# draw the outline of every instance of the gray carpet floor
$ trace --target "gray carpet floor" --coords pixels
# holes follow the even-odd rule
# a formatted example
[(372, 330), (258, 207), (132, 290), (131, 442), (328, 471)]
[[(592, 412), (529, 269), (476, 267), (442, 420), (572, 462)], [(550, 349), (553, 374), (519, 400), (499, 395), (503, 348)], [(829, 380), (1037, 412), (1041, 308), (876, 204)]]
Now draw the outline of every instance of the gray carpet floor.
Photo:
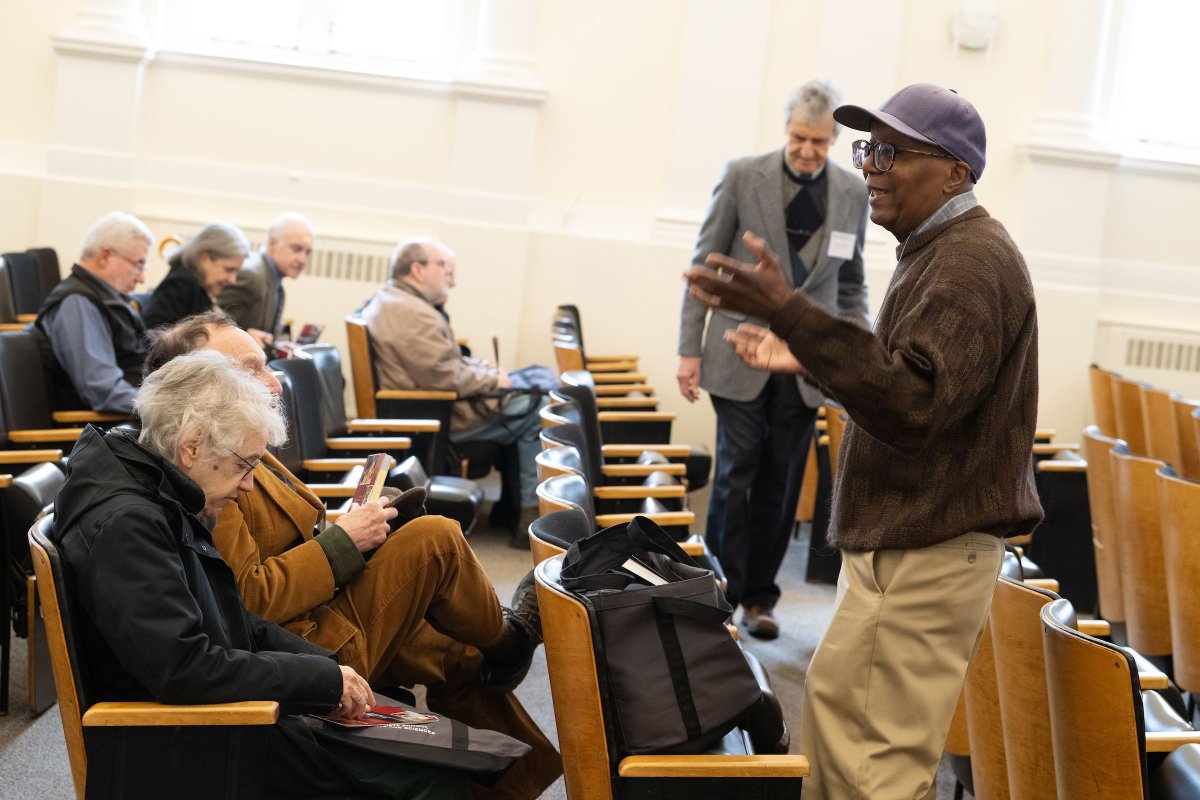
[[(784, 707), (795, 743), (799, 725), (805, 669), (832, 613), (833, 586), (809, 584), (803, 580), (807, 559), (807, 532), (793, 541), (779, 578), (784, 595), (776, 611), (783, 630), (779, 638), (768, 643), (743, 635), (742, 642), (761, 660), (771, 674), (772, 684)], [(25, 640), (14, 639), (9, 715), (0, 718), (0, 800), (11, 798), (73, 798), (73, 786), (57, 706), (36, 718), (31, 716), (26, 703)], [(530, 569), (530, 554), (507, 547), (507, 534), (488, 529), (482, 519), (471, 542), (496, 586), (502, 602), (507, 602), (518, 581)], [(551, 738), (557, 740), (544, 657), (540, 649), (530, 673), (516, 694)], [(954, 781), (944, 766), (939, 775), (937, 798), (947, 800), (952, 797)], [(548, 800), (565, 800), (565, 793), (561, 779), (542, 795)]]

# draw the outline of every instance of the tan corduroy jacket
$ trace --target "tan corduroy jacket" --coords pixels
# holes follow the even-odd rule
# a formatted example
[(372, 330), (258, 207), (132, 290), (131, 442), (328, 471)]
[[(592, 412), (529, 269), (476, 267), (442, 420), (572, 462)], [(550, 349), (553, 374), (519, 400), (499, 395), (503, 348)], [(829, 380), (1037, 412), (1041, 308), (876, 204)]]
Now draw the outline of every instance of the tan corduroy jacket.
[[(268, 453), (254, 472), (254, 490), (239, 493), (236, 503), (230, 503), (219, 516), (213, 535), (215, 545), (234, 573), (246, 607), (257, 614), (316, 644), (337, 652), (357, 631), (352, 623), (325, 605), (334, 597), (338, 588), (332, 564), (324, 549), (314, 536), (314, 527), (322, 514), (322, 503), (306, 486), (288, 472), (278, 460)], [(290, 487), (271, 470), (287, 476), (295, 488)]]

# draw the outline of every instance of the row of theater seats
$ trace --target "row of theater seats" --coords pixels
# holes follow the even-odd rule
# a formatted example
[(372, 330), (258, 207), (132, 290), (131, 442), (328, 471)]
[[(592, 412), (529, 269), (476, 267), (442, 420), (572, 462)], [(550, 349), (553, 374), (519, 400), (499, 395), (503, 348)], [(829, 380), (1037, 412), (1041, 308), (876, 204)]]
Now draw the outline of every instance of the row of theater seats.
[[(1200, 798), (1200, 732), (1194, 731), (1200, 613), (1197, 572), (1200, 562), (1200, 461), (1197, 457), (1198, 403), (1092, 366), (1090, 373), (1095, 424), (1084, 431), (1083, 455), (1038, 462), (1038, 478), (1049, 525), (1053, 514), (1043, 480), (1084, 479), (1090, 537), (1088, 558), (1075, 560), (1094, 567), (1092, 601), (1073, 605), (1057, 595), (1057, 569), (1041, 564), (1050, 579), (1023, 583), (1009, 564), (997, 587), (987, 628), (971, 667), (947, 748), (960, 780), (978, 798), (1114, 797), (1159, 798)], [(1032, 545), (1059, 538), (1062, 531), (1042, 529), (1034, 533)], [(1098, 619), (1077, 619), (1075, 609), (1082, 613)]]
[(1093, 367), (1090, 372), (1095, 423), (1084, 432), (1089, 500), (1091, 506), (1100, 613), (1108, 620), (1123, 623), (1129, 643), (1161, 664), (1187, 692), (1200, 691), (1200, 528), (1200, 402)]

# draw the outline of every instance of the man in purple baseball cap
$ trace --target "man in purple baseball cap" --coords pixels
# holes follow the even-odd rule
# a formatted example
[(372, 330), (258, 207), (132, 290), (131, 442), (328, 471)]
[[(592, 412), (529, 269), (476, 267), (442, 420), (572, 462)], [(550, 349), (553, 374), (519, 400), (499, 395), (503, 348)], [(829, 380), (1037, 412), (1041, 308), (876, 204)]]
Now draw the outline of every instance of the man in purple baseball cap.
[(844, 406), (850, 418), (843, 439), (829, 535), (843, 556), (834, 616), (807, 672), (801, 738), (814, 770), (804, 787), (805, 800), (933, 797), (937, 767), (962, 683), (984, 625), (1003, 553), (1003, 538), (1032, 532), (1043, 516), (1033, 482), (1031, 452), (1037, 412), (1037, 319), (1033, 290), (1023, 258), (1004, 227), (980, 206), (973, 190), (985, 167), (986, 140), (983, 122), (972, 104), (953, 91), (928, 84), (906, 86), (876, 109), (847, 105), (834, 110), (835, 120), (871, 136), (852, 143), (852, 161), (865, 177), (872, 221), (896, 236), (898, 261), (872, 333), (820, 308), (787, 285), (774, 254), (757, 235), (746, 234), (746, 245), (759, 262), (747, 265), (716, 253), (687, 274), (693, 296), (710, 305), (767, 320), (770, 329), (746, 325), (726, 337), (745, 361), (760, 368), (800, 373)]

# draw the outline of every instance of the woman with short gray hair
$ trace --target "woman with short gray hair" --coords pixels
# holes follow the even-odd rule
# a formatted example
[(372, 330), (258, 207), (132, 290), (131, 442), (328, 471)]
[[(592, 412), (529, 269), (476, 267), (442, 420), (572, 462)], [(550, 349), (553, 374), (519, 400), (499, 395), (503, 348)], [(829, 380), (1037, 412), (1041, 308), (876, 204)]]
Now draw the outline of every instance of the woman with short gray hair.
[(79, 638), (95, 692), (100, 699), (196, 704), (272, 699), (280, 704), (282, 716), (266, 730), (266, 751), (261, 763), (266, 796), (378, 795), (411, 798), (467, 798), (471, 792), (464, 772), (424, 767), (392, 757), (329, 750), (296, 714), (313, 713), (360, 720), (375, 700), (367, 681), (351, 667), (340, 666), (328, 652), (245, 610), (233, 573), (213, 545), (210, 530), (216, 516), (242, 491), (253, 489), (253, 471), (269, 444), (282, 444), (287, 430), (272, 393), (256, 378), (221, 353), (205, 350), (179, 356), (146, 377), (135, 402), (142, 421), (141, 434), (115, 429), (105, 433), (89, 426), (71, 453), (67, 479), (57, 496), (52, 537), (62, 552), (79, 609)]
[(242, 265), (250, 250), (246, 237), (237, 227), (223, 222), (213, 222), (205, 226), (173, 252), (168, 260), (170, 271), (156, 289), (143, 314), (143, 320), (148, 329), (172, 324), (192, 315), (216, 309), (216, 298), (222, 289), (235, 283)]

